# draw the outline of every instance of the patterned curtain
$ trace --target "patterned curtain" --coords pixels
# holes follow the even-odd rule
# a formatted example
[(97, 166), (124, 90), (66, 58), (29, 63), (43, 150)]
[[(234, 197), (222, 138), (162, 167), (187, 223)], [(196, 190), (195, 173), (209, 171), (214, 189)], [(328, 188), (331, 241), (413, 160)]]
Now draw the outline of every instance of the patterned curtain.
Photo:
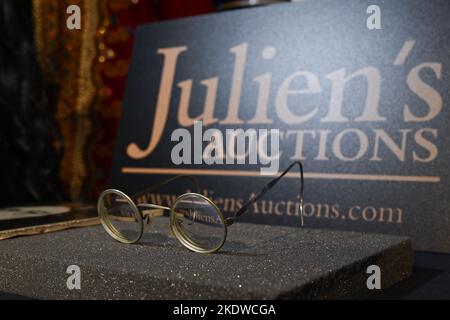
[[(138, 25), (155, 21), (206, 13), (213, 11), (212, 0), (32, 0), (35, 25), (35, 40), (39, 55), (38, 59), (45, 74), (55, 107), (55, 116), (63, 136), (63, 156), (60, 166), (60, 176), (67, 193), (73, 201), (83, 201), (92, 200), (107, 186), (115, 138), (121, 111), (122, 99), (135, 31)], [(74, 4), (81, 8), (81, 30), (68, 30), (66, 26), (67, 7)]]

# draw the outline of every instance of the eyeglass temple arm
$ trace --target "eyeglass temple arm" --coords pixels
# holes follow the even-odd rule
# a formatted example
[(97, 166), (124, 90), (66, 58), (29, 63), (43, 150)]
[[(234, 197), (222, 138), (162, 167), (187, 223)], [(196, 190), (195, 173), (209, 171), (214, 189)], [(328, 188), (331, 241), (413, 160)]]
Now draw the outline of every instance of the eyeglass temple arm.
[(143, 190), (131, 196), (132, 200), (134, 201), (143, 196), (153, 191), (157, 190), (163, 186), (181, 178), (186, 178), (190, 179), (193, 183), (195, 187), (197, 193), (201, 192), (199, 184), (196, 178), (192, 176), (188, 175), (179, 175), (171, 178), (158, 183)]
[(247, 202), (235, 213), (233, 217), (225, 219), (228, 226), (234, 223), (235, 219), (245, 213), (252, 204), (253, 204), (275, 185), (284, 175), (291, 170), (294, 165), (298, 164), (300, 169), (300, 209), (301, 225), (303, 226), (304, 223), (303, 218), (303, 208), (304, 200), (303, 196), (304, 184), (303, 167), (301, 161), (296, 161), (291, 164), (286, 170), (277, 177), (269, 182), (259, 193), (255, 195)]

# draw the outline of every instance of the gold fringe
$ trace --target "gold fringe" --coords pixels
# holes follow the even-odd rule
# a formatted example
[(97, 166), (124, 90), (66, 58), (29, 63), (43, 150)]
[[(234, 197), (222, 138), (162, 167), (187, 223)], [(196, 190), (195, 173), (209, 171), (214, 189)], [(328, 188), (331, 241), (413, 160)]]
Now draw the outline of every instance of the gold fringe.
[(86, 114), (90, 112), (89, 107), (93, 100), (96, 91), (95, 90), (93, 76), (93, 67), (97, 56), (96, 43), (97, 30), (99, 23), (97, 1), (89, 0), (84, 0), (84, 15), (83, 13), (84, 22), (82, 30), (82, 39), (81, 52), (78, 83), (79, 93), (76, 105), (77, 114)]
[(34, 19), (34, 39), (38, 63), (42, 66), (43, 66), (43, 57), (42, 59), (43, 51), (43, 32), (42, 15), (43, 17), (42, 8), (42, 0), (33, 0), (32, 3), (32, 11)]
[[(35, 31), (35, 39), (37, 58), (45, 74), (59, 86), (55, 116), (59, 124), (64, 141), (64, 154), (61, 162), (60, 177), (70, 198), (76, 201), (83, 197), (85, 184), (88, 177), (88, 167), (86, 163), (87, 144), (92, 130), (92, 122), (91, 118), (96, 91), (96, 83), (94, 71), (97, 57), (97, 42), (100, 11), (98, 5), (104, 0), (32, 0)], [(81, 9), (82, 30), (67, 30), (66, 25), (67, 14), (66, 9), (69, 4), (78, 4)], [(57, 70), (51, 65), (57, 64)]]
[(93, 73), (94, 64), (97, 57), (96, 44), (98, 24), (99, 25), (98, 5), (97, 0), (84, 0), (83, 5), (83, 18), (81, 50), (78, 79), (78, 94), (75, 107), (75, 111), (77, 115), (77, 122), (72, 160), (73, 176), (70, 183), (70, 194), (72, 199), (78, 199), (81, 197), (83, 184), (87, 176), (87, 171), (84, 154), (86, 149), (87, 140), (92, 130), (90, 115), (96, 91)]

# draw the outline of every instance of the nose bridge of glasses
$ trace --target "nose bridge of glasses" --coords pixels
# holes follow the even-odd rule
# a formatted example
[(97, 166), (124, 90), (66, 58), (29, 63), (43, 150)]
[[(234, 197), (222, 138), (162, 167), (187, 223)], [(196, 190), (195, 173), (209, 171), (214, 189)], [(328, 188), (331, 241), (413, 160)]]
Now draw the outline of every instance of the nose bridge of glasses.
[(147, 223), (150, 219), (163, 216), (165, 211), (170, 211), (169, 207), (152, 204), (138, 204), (137, 206), (141, 211), (144, 219), (148, 220), (147, 221)]

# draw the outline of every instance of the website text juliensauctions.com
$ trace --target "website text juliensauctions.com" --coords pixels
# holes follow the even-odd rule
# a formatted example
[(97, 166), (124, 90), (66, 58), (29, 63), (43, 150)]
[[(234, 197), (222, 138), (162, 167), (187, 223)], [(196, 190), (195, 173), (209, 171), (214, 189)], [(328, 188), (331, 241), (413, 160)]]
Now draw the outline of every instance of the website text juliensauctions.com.
[[(403, 208), (396, 207), (363, 205), (356, 203), (349, 206), (345, 206), (335, 203), (321, 203), (304, 202), (304, 218), (368, 222), (369, 223), (400, 224), (404, 223), (404, 212)], [(249, 212), (255, 215), (278, 217), (300, 217), (299, 200), (291, 197), (286, 199), (272, 200), (268, 199), (260, 200), (253, 204)], [(251, 192), (246, 198), (242, 197), (214, 197), (214, 191), (205, 189), (201, 192), (206, 196), (210, 197), (226, 216), (234, 213), (250, 198), (254, 196)], [(149, 193), (138, 198), (138, 203), (151, 203), (170, 206), (177, 200), (178, 194), (160, 193)]]

